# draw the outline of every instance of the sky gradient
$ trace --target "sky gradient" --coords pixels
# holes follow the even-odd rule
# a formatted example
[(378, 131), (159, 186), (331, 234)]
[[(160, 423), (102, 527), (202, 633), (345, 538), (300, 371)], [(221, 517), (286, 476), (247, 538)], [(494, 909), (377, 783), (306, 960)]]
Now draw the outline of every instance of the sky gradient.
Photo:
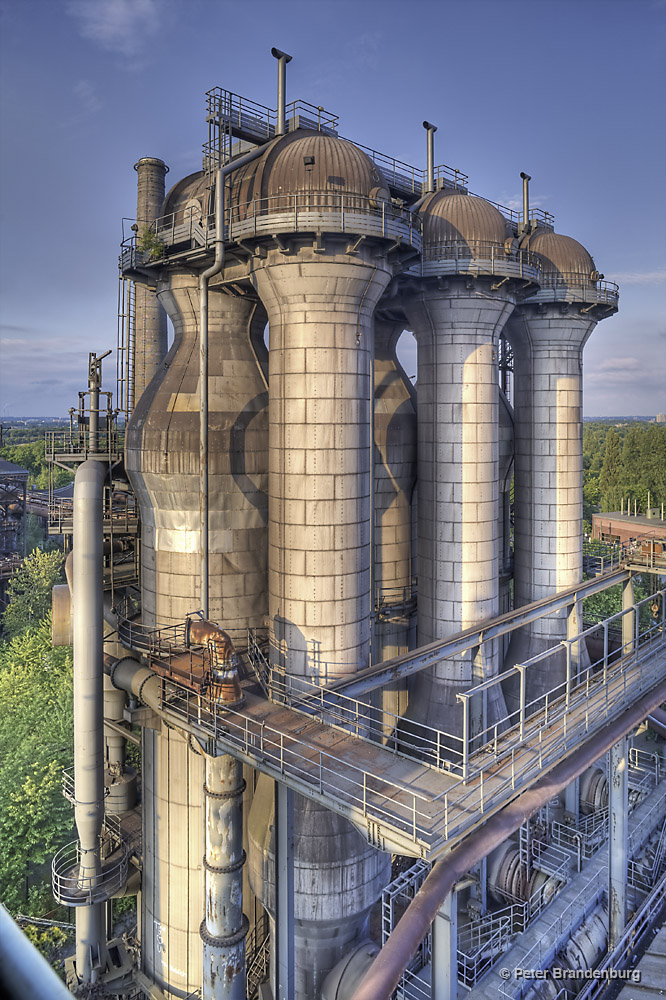
[[(122, 218), (136, 215), (136, 159), (156, 155), (170, 164), (169, 184), (199, 168), (206, 129), (204, 92), (216, 84), (274, 108), (276, 66), (269, 49), (274, 45), (294, 55), (288, 70), (288, 100), (301, 98), (340, 115), (340, 134), (419, 166), (425, 166), (424, 118), (438, 125), (435, 160), (468, 173), (470, 190), (511, 207), (521, 206), (521, 169), (532, 175), (531, 202), (555, 215), (555, 229), (583, 242), (606, 277), (620, 283), (620, 312), (599, 324), (585, 350), (584, 412), (586, 416), (666, 413), (666, 0), (272, 0), (0, 0), (1, 95), (0, 416), (65, 416), (84, 384), (88, 351), (116, 347), (117, 260)], [(105, 361), (105, 388), (115, 389), (115, 360)], [(413, 348), (407, 349), (406, 365), (414, 373)]]

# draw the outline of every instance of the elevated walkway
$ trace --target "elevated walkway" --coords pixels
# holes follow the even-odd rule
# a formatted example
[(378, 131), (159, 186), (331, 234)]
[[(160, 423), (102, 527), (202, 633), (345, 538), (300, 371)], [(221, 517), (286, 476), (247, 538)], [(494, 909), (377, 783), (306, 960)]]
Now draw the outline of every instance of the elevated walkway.
[(565, 692), (528, 716), (523, 705), (520, 722), (505, 729), (496, 725), (493, 738), (477, 748), (478, 737), (462, 734), (462, 756), (453, 764), (442, 755), (425, 760), (402, 752), (399, 740), (384, 746), (365, 735), (373, 706), (357, 702), (356, 717), (335, 718), (335, 707), (324, 700), (303, 699), (299, 707), (278, 704), (254, 693), (246, 681), (246, 703), (240, 711), (227, 710), (206, 696), (169, 678), (159, 675), (159, 696), (154, 708), (164, 721), (196, 737), (211, 754), (228, 753), (351, 820), (377, 848), (434, 860), (535, 782), (546, 771), (580, 749), (581, 745), (641, 699), (666, 683), (666, 640), (659, 628), (653, 628), (637, 650), (586, 675)]

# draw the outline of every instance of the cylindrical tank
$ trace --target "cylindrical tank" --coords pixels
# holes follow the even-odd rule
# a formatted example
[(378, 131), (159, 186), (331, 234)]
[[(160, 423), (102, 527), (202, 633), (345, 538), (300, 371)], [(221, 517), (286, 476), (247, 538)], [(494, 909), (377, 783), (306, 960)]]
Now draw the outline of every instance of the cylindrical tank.
[(143, 727), (142, 785), (143, 817), (143, 873), (141, 899), (142, 968), (164, 990), (174, 988), (185, 993), (200, 989), (202, 981), (202, 941), (199, 931), (204, 908), (203, 887), (203, 794), (204, 774), (203, 759), (177, 731), (163, 726), (159, 732)]
[[(418, 473), (419, 489), (418, 560), (418, 646), (450, 635), (498, 613), (499, 587), (498, 530), (498, 337), (515, 304), (516, 290), (510, 276), (503, 282), (497, 274), (486, 276), (473, 262), (492, 253), (498, 268), (515, 266), (510, 254), (503, 256), (507, 237), (506, 222), (498, 210), (480, 198), (442, 190), (428, 198), (420, 210), (424, 217), (424, 256), (428, 268), (422, 281), (403, 295), (403, 304), (418, 344)], [(495, 644), (489, 641), (473, 662), (470, 653), (446, 660), (414, 677), (407, 716), (460, 737), (462, 720), (457, 694), (498, 671)], [(490, 716), (501, 714), (500, 701), (489, 705)], [(481, 728), (481, 718), (472, 719), (472, 731)], [(460, 751), (455, 739), (451, 748)]]
[[(272, 665), (289, 676), (300, 676), (325, 683), (359, 670), (369, 664), (371, 637), (371, 554), (373, 312), (392, 274), (370, 232), (375, 223), (377, 198), (386, 185), (374, 164), (351, 143), (324, 135), (295, 133), (278, 139), (258, 163), (240, 173), (231, 190), (231, 220), (261, 215), (263, 232), (282, 234), (277, 242), (267, 239), (266, 254), (255, 267), (253, 280), (269, 316), (269, 612)], [(373, 850), (347, 821), (299, 797), (294, 808), (295, 997), (299, 1000), (317, 996), (327, 973), (365, 930), (370, 909), (389, 877), (390, 858)], [(260, 795), (263, 779), (259, 781), (250, 819), (250, 858), (253, 889), (274, 917), (273, 849), (268, 827), (273, 794)], [(299, 232), (294, 206), (299, 206), (304, 227), (316, 212), (321, 220), (314, 238)], [(245, 205), (246, 198), (255, 198), (254, 207)]]
[[(135, 325), (133, 401), (135, 406), (158, 369), (167, 352), (167, 338), (166, 315), (156, 298), (154, 291), (141, 284), (135, 284)], [(165, 195), (165, 179), (168, 168), (160, 158), (143, 157), (134, 165), (137, 172), (137, 221), (139, 240), (142, 234), (161, 213)]]
[[(534, 602), (582, 581), (582, 351), (598, 320), (611, 311), (606, 305), (600, 314), (594, 301), (594, 263), (588, 252), (577, 241), (546, 229), (536, 231), (526, 239), (530, 250), (538, 254), (543, 266), (543, 288), (522, 303), (507, 325), (506, 336), (512, 345), (514, 358), (516, 464), (515, 469), (515, 607)], [(560, 615), (542, 617), (514, 635), (504, 666), (520, 663), (566, 639), (566, 619)], [(527, 700), (534, 701), (565, 680), (565, 659), (562, 653), (527, 671)]]
[[(404, 329), (404, 323), (375, 318), (374, 385), (373, 547), (374, 557), (374, 605), (377, 610), (373, 640), (373, 662), (377, 663), (408, 651), (415, 638), (411, 612), (412, 586), (416, 571), (415, 554), (412, 550), (412, 501), (416, 479), (416, 393), (395, 355), (397, 342)], [(382, 688), (382, 709), (394, 715), (400, 715), (406, 707), (407, 695), (405, 682), (395, 682)]]
[[(229, 629), (263, 625), (267, 608), (266, 597), (268, 399), (260, 361), (266, 317), (258, 302), (229, 295), (212, 281), (209, 293), (209, 402), (210, 618)], [(144, 625), (174, 625), (200, 607), (199, 536), (200, 505), (198, 298), (198, 274), (182, 269), (158, 281), (158, 296), (172, 318), (175, 337), (160, 378), (155, 378), (135, 409), (127, 431), (127, 469), (140, 506), (142, 529), (142, 597)], [(199, 931), (204, 909), (202, 886), (204, 771), (201, 758), (176, 731), (162, 727), (159, 732), (144, 728), (143, 755), (144, 873), (142, 890), (143, 960), (145, 971), (161, 984), (186, 992), (202, 988), (202, 942)], [(176, 184), (166, 208), (179, 214), (191, 210), (207, 196), (203, 178), (199, 174)]]

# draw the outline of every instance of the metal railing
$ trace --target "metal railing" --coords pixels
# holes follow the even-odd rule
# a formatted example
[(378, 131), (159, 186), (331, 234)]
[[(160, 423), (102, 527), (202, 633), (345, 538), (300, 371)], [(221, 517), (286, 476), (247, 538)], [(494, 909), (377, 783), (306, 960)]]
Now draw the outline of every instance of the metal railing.
[[(378, 201), (362, 194), (340, 193), (330, 190), (311, 190), (259, 198), (227, 209), (225, 221), (225, 240), (232, 242), (255, 237), (269, 237), (277, 233), (322, 232), (339, 232), (354, 236), (364, 235), (398, 242), (421, 249), (422, 222), (419, 216), (404, 208), (383, 200)], [(180, 256), (203, 255), (214, 250), (216, 233), (214, 217), (191, 208), (161, 217), (146, 228), (156, 237), (152, 250), (141, 249), (141, 239), (134, 234), (124, 238), (121, 245), (120, 266), (122, 274)]]
[[(92, 875), (82, 875), (80, 871), (81, 848), (78, 840), (67, 845), (57, 852), (52, 861), (52, 890), (56, 901), (67, 906), (91, 905), (111, 898), (127, 881), (129, 854), (123, 841), (119, 844), (106, 833), (99, 838), (100, 855), (102, 859), (102, 866), (99, 873)], [(120, 855), (110, 864), (104, 865), (104, 859), (115, 853)]]
[(406, 586), (386, 587), (379, 588), (376, 592), (375, 601), (375, 613), (379, 621), (387, 621), (398, 616), (403, 617), (411, 615), (415, 612), (417, 604), (417, 585), (415, 577)]
[(48, 462), (69, 461), (85, 461), (88, 457), (105, 458), (111, 462), (117, 462), (120, 457), (120, 445), (118, 431), (114, 415), (109, 416), (102, 410), (96, 448), (92, 448), (88, 424), (75, 426), (69, 430), (47, 431), (45, 435), (45, 457)]
[[(260, 759), (268, 774), (286, 776), (297, 789), (317, 793), (389, 829), (424, 853), (435, 843), (463, 834), (488, 809), (510, 799), (539, 770), (550, 767), (588, 735), (634, 703), (640, 692), (647, 691), (664, 678), (666, 667), (662, 653), (666, 647), (662, 602), (662, 621), (643, 627), (639, 611), (649, 597), (601, 623), (603, 630), (624, 614), (633, 615), (634, 633), (621, 658), (611, 662), (607, 646), (599, 661), (575, 673), (572, 650), (585, 632), (460, 695), (463, 735), (440, 733), (395, 719), (395, 737), (383, 749), (450, 772), (457, 780), (436, 796), (423, 794), (400, 782), (377, 776), (372, 766), (341, 759), (339, 755), (272, 726), (240, 710), (229, 712), (205, 693), (161, 674), (160, 707), (168, 717), (231, 747), (250, 761)], [(342, 696), (307, 678), (291, 676), (273, 666), (269, 677), (272, 700), (370, 742), (385, 742), (388, 714), (360, 700)], [(471, 729), (471, 702), (513, 674), (520, 678), (520, 706), (501, 721), (476, 733)], [(546, 663), (551, 655), (565, 656), (567, 678), (536, 702), (526, 700), (526, 674)], [(162, 641), (145, 632), (138, 631), (144, 650)], [(122, 623), (118, 625), (121, 641), (127, 641)]]
[(616, 283), (601, 279), (593, 280), (587, 275), (575, 272), (559, 272), (555, 274), (543, 273), (540, 283), (541, 287), (539, 292), (532, 297), (543, 301), (552, 300), (578, 301), (606, 305), (614, 309), (618, 306), (619, 288)]
[[(641, 944), (662, 913), (666, 896), (666, 874), (664, 874), (648, 895), (626, 926), (615, 948), (609, 951), (595, 969), (600, 975), (608, 970), (627, 970), (626, 980), (636, 982), (640, 981), (635, 975), (636, 970), (628, 969), (632, 958), (640, 948)], [(577, 1000), (593, 1000), (608, 988), (608, 980), (599, 975), (586, 984), (577, 996)]]
[[(119, 535), (136, 533), (139, 519), (139, 510), (136, 498), (133, 493), (112, 493), (107, 487), (104, 492), (103, 509), (103, 520), (107, 530), (112, 524), (114, 532)], [(73, 499), (56, 497), (52, 495), (48, 499), (48, 527), (59, 533), (72, 529), (74, 504)]]
[(246, 970), (247, 1000), (254, 1000), (258, 995), (258, 986), (268, 979), (270, 954), (269, 922), (266, 913), (262, 913), (259, 919), (252, 928), (247, 937), (245, 946), (246, 956)]
[[(521, 959), (521, 967), (525, 969), (545, 969), (551, 965), (555, 955), (562, 944), (570, 935), (572, 927), (580, 926), (583, 919), (591, 914), (605, 898), (608, 881), (608, 867), (603, 866), (558, 915), (541, 933), (536, 943)], [(532, 988), (531, 981), (524, 981), (519, 984), (508, 979), (500, 985), (499, 995), (514, 1000), (524, 997)]]
[(470, 240), (454, 240), (424, 243), (420, 262), (410, 270), (419, 272), (423, 277), (432, 274), (469, 274), (519, 278), (527, 282), (541, 283), (542, 265), (539, 256), (531, 251), (507, 249), (507, 244), (488, 241)]

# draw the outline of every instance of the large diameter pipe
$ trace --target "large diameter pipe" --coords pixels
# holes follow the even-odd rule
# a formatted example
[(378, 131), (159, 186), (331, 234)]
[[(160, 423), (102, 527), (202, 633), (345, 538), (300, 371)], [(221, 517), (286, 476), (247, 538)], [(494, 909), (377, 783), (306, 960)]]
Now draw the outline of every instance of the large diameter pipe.
[[(80, 877), (83, 884), (92, 885), (101, 873), (100, 836), (104, 812), (103, 798), (104, 754), (103, 691), (103, 492), (108, 468), (101, 462), (88, 460), (79, 467), (75, 477), (73, 511), (73, 550), (72, 565), (74, 584), (73, 607), (75, 819), (80, 843)], [(94, 977), (93, 955), (103, 953), (106, 933), (104, 903), (97, 903), (77, 909), (76, 930), (76, 965), (78, 978), (87, 983)]]
[(291, 56), (274, 47), (273, 47), (270, 52), (278, 61), (277, 105), (277, 116), (276, 135), (284, 135), (286, 132), (286, 64), (292, 60)]
[(0, 993), (5, 996), (30, 1000), (72, 1000), (72, 995), (45, 959), (38, 951), (8, 913), (4, 906), (0, 903)]
[(205, 618), (209, 617), (209, 539), (208, 454), (208, 294), (210, 278), (221, 272), (224, 265), (224, 221), (225, 209), (224, 190), (226, 178), (229, 174), (262, 155), (264, 146), (259, 147), (219, 167), (216, 173), (215, 196), (215, 256), (213, 264), (200, 274), (198, 286), (199, 294), (200, 357), (199, 376), (200, 410), (200, 602)]
[(230, 754), (214, 758), (206, 756), (206, 778), (204, 788), (206, 814), (204, 872), (205, 898), (205, 915), (200, 930), (203, 946), (203, 997), (207, 1000), (246, 1000), (245, 939), (249, 925), (242, 908), (242, 888), (245, 853), (243, 849), (242, 800), (245, 784), (242, 775), (242, 765)]
[(426, 171), (427, 175), (426, 190), (429, 193), (434, 192), (435, 188), (434, 177), (434, 134), (437, 130), (436, 126), (424, 120), (422, 125), (427, 131), (427, 166)]
[(456, 883), (475, 865), (503, 842), (534, 814), (644, 719), (666, 699), (666, 680), (644, 696), (625, 713), (586, 742), (577, 753), (570, 756), (473, 832), (445, 858), (436, 861), (430, 873), (356, 990), (351, 1000), (389, 1000), (412, 956), (427, 933), (443, 902)]

